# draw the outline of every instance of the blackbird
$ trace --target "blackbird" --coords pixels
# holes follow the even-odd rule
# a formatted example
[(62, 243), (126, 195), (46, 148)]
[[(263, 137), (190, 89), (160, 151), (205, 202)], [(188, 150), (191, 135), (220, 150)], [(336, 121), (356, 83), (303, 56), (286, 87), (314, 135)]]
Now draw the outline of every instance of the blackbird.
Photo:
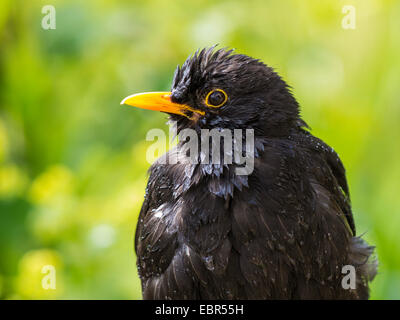
[[(335, 151), (321, 140), (313, 136), (299, 114), (299, 105), (285, 81), (272, 69), (259, 60), (230, 50), (211, 47), (198, 51), (175, 70), (171, 92), (154, 92), (131, 95), (124, 99), (121, 104), (165, 112), (176, 125), (178, 133), (190, 128), (200, 136), (204, 129), (231, 130), (252, 130), (254, 137), (254, 169), (248, 174), (238, 174), (237, 169), (244, 163), (223, 161), (205, 162), (169, 161), (169, 156), (188, 156), (187, 139), (180, 140), (175, 147), (155, 161), (149, 170), (149, 178), (144, 201), (137, 226), (135, 240), (138, 272), (141, 280), (143, 299), (369, 299), (368, 283), (375, 277), (377, 266), (373, 247), (356, 235), (344, 166)], [(244, 141), (239, 152), (244, 155), (249, 152)]]

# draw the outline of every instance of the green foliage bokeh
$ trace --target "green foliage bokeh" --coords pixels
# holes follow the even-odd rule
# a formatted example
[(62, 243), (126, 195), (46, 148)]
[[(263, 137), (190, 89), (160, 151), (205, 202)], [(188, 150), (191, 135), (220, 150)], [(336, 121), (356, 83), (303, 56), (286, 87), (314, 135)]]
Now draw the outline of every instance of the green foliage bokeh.
[[(0, 5), (0, 299), (141, 299), (140, 283), (136, 272), (133, 237), (146, 183), (146, 133), (151, 127), (167, 130), (165, 114), (119, 106), (122, 97), (136, 92), (168, 90), (175, 67), (198, 48), (219, 44), (260, 59), (276, 69), (291, 86), (302, 107), (302, 114), (314, 133), (336, 149), (346, 165), (358, 233), (375, 245), (380, 263), (379, 273), (371, 287), (372, 299), (400, 299), (400, 199), (398, 195), (400, 183), (400, 94), (400, 2), (392, 0), (302, 1), (160, 1), (29, 1), (1, 0)], [(41, 25), (43, 6), (49, 4), (56, 8), (56, 30), (44, 30)], [(42, 289), (43, 268), (52, 264), (57, 271), (57, 290)], [(342, 29), (343, 5), (353, 5), (356, 9), (356, 29)]]

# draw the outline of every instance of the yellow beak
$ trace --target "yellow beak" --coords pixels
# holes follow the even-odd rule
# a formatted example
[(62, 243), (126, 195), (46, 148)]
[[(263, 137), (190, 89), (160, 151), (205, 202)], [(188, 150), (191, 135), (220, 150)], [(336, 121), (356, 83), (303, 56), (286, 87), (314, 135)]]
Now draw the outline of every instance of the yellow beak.
[(171, 92), (149, 92), (147, 93), (142, 93), (131, 95), (125, 98), (121, 101), (121, 105), (128, 105), (144, 109), (159, 111), (169, 113), (178, 114), (189, 118), (188, 111), (197, 113), (201, 115), (206, 114), (200, 110), (196, 110), (184, 104), (175, 103), (170, 100)]

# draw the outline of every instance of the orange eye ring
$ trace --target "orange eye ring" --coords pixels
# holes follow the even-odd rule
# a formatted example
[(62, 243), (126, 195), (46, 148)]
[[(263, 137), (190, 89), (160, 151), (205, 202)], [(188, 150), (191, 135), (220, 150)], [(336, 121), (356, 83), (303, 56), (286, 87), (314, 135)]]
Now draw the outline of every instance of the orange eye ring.
[[(213, 89), (207, 94), (204, 101), (207, 106), (213, 108), (218, 108), (225, 104), (228, 99), (228, 97), (225, 91), (221, 89)], [(220, 92), (224, 95), (224, 99), (220, 104), (216, 105), (210, 104), (209, 102), (209, 98), (211, 94), (215, 93), (216, 92)]]

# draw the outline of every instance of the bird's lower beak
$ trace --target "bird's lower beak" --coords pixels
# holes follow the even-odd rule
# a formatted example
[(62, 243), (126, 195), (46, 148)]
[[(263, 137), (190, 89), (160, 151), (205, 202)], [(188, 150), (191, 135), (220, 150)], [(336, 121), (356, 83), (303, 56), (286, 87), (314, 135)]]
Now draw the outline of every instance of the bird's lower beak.
[(184, 104), (175, 103), (170, 100), (171, 92), (150, 92), (146, 93), (142, 93), (131, 95), (127, 97), (121, 101), (121, 105), (128, 105), (144, 109), (152, 110), (181, 115), (189, 118), (189, 114), (195, 112), (200, 114), (204, 114), (204, 112), (200, 110), (195, 110), (188, 106)]

